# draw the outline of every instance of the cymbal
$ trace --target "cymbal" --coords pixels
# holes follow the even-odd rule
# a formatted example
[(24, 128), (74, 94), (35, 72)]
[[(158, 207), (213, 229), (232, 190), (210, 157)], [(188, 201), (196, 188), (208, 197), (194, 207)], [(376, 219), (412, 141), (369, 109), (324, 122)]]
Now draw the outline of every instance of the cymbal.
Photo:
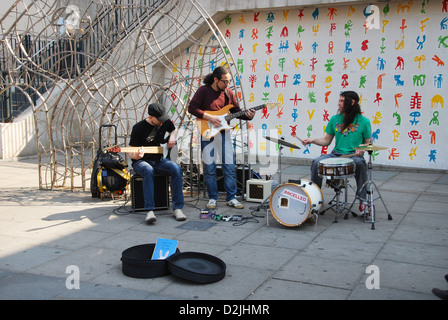
[(386, 150), (389, 148), (387, 147), (372, 145), (368, 144), (370, 145), (358, 145), (360, 146), (353, 148), (357, 150), (370, 151), (375, 151)]
[(265, 136), (265, 140), (266, 139), (271, 141), (291, 148), (300, 149), (300, 147), (286, 141), (279, 139), (274, 138), (267, 136)]

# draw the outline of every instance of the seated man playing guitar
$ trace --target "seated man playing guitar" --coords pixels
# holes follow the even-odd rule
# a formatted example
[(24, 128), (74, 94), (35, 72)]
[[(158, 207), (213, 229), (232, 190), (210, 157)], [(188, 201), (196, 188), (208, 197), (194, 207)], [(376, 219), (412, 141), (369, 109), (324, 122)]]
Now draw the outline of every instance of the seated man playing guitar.
[(150, 224), (154, 223), (156, 219), (154, 212), (154, 182), (153, 178), (155, 174), (166, 175), (171, 176), (171, 188), (173, 207), (173, 214), (177, 221), (184, 221), (186, 218), (182, 211), (184, 204), (182, 174), (180, 166), (167, 158), (162, 158), (162, 154), (147, 153), (147, 147), (154, 146), (159, 146), (164, 140), (165, 133), (169, 131), (170, 135), (168, 142), (168, 149), (172, 148), (176, 142), (177, 131), (173, 123), (165, 112), (165, 108), (161, 104), (153, 103), (148, 106), (148, 117), (134, 125), (131, 134), (129, 145), (132, 147), (138, 147), (137, 152), (131, 152), (129, 155), (132, 160), (132, 166), (135, 172), (142, 176), (145, 211), (148, 210), (145, 221)]
[(235, 196), (237, 192), (233, 147), (230, 137), (229, 130), (224, 130), (230, 128), (225, 122), (224, 124), (221, 110), (230, 104), (235, 107), (229, 109), (231, 114), (242, 113), (238, 118), (244, 120), (252, 120), (255, 114), (255, 110), (241, 111), (234, 92), (228, 88), (231, 79), (231, 75), (228, 70), (220, 66), (204, 78), (204, 85), (199, 88), (194, 95), (189, 105), (188, 111), (199, 119), (206, 120), (201, 122), (209, 123), (208, 128), (216, 128), (213, 134), (206, 130), (201, 130), (202, 139), (201, 142), (201, 149), (203, 153), (204, 171), (204, 176), (209, 198), (207, 208), (212, 209), (216, 208), (218, 196), (218, 192), (216, 176), (216, 160), (217, 150), (221, 150), (222, 166), (224, 177), (224, 186), (227, 194), (226, 197), (227, 205), (236, 208), (240, 209), (244, 208), (242, 204), (236, 200)]

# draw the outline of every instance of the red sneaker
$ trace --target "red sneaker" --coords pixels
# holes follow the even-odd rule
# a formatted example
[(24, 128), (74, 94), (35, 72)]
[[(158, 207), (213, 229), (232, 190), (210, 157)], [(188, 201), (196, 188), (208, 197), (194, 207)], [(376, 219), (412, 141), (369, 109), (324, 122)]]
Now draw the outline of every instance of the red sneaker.
[(368, 209), (369, 210), (367, 202), (360, 202), (359, 206), (360, 216), (364, 216), (364, 214), (368, 213)]

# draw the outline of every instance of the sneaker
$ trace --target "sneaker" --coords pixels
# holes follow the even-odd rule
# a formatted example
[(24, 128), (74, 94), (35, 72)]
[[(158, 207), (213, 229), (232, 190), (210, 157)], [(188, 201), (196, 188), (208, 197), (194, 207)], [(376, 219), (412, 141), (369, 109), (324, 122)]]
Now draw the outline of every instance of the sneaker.
[(210, 199), (206, 207), (208, 209), (215, 209), (217, 205), (217, 200), (213, 199)]
[(368, 203), (366, 202), (360, 202), (359, 206), (360, 216), (362, 217), (367, 213), (368, 213), (369, 208), (368, 207)]
[(182, 211), (181, 209), (175, 209), (173, 212), (173, 214), (174, 216), (177, 221), (184, 221), (186, 220), (186, 216), (185, 215)]
[(151, 210), (149, 211), (148, 212), (146, 216), (145, 221), (145, 222), (149, 224), (153, 224), (157, 220), (155, 215), (153, 211)]
[(229, 206), (237, 209), (243, 209), (244, 207), (240, 202), (235, 199), (233, 199), (227, 202), (228, 207)]

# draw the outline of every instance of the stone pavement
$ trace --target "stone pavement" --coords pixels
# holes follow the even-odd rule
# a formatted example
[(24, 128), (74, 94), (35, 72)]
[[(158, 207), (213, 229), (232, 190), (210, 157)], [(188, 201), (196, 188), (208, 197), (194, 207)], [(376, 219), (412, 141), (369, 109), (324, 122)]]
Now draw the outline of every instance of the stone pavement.
[[(439, 300), (431, 292), (432, 288), (448, 289), (444, 276), (448, 271), (448, 173), (426, 171), (373, 171), (373, 178), (379, 189), (394, 220), (389, 221), (381, 201), (375, 200), (376, 216), (375, 230), (360, 217), (340, 218), (338, 223), (334, 223), (335, 214), (331, 210), (319, 216), (317, 222), (310, 219), (299, 227), (285, 227), (269, 214), (266, 225), (266, 210), (255, 211), (259, 203), (246, 202), (243, 210), (230, 209), (222, 199), (218, 203), (218, 214), (241, 214), (248, 218), (245, 224), (199, 219), (199, 209), (205, 207), (206, 201), (203, 197), (186, 197), (185, 212), (188, 218), (186, 222), (176, 222), (169, 211), (156, 211), (158, 219), (154, 225), (144, 224), (144, 212), (132, 212), (130, 202), (92, 199), (89, 192), (74, 192), (63, 190), (38, 190), (38, 177), (36, 159), (26, 159), (21, 161), (0, 160), (0, 172), (2, 179), (0, 198), (0, 299), (142, 299), (231, 300), (363, 300), (372, 299), (395, 300)], [(217, 283), (201, 285), (178, 279), (171, 275), (152, 279), (136, 279), (125, 276), (121, 270), (121, 255), (123, 250), (135, 245), (155, 242), (160, 237), (178, 240), (181, 252), (196, 251), (215, 255), (227, 264), (226, 277)], [(282, 170), (283, 183), (290, 179), (309, 178), (309, 166), (289, 166)], [(67, 267), (75, 265), (79, 270), (80, 288), (68, 289), (66, 285), (72, 273)], [(333, 189), (324, 186), (325, 209), (334, 195)], [(207, 230), (186, 227), (191, 225), (204, 226), (204, 222), (214, 222)], [(349, 200), (353, 199), (353, 192), (349, 191)]]

